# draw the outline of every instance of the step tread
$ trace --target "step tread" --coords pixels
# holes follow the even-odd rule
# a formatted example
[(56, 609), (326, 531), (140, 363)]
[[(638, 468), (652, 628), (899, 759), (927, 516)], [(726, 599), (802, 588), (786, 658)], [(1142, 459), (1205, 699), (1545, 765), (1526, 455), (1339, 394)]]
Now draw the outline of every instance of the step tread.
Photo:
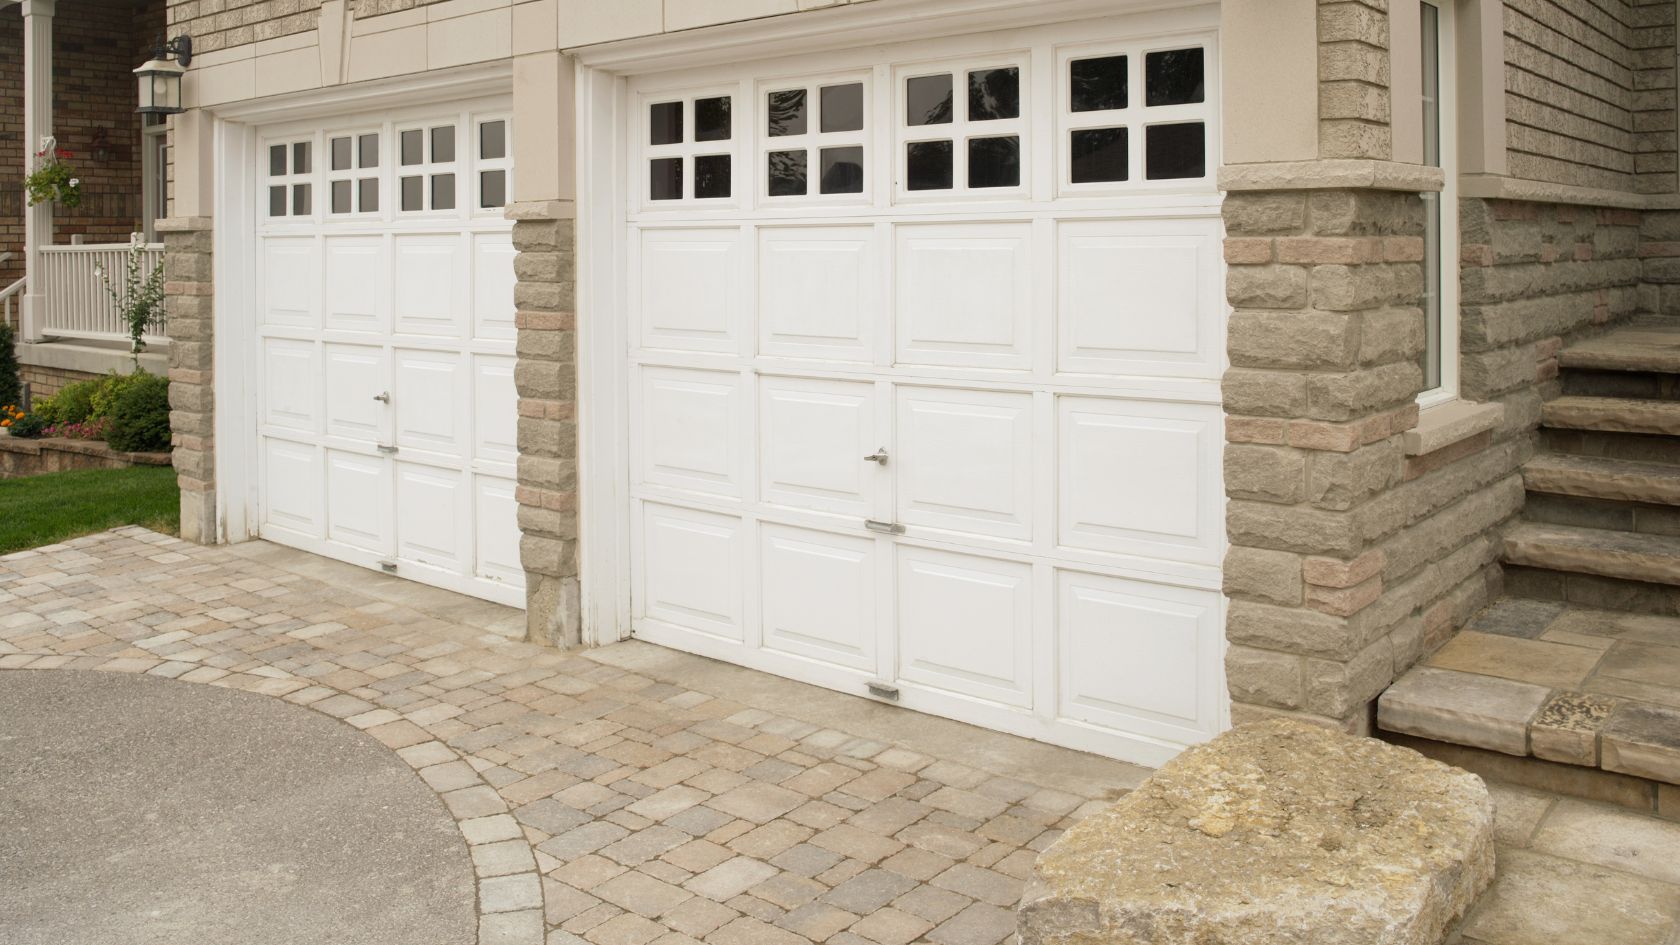
[(1559, 453), (1539, 453), (1522, 466), (1525, 489), (1531, 492), (1676, 506), (1680, 504), (1680, 467), (1656, 463)]
[(1680, 373), (1680, 323), (1672, 324), (1655, 321), (1645, 321), (1616, 329), (1599, 337), (1572, 344), (1558, 354), (1561, 367), (1594, 370)]
[(1611, 432), (1680, 435), (1680, 401), (1670, 401), (1573, 395), (1566, 395), (1546, 402), (1542, 409), (1542, 424), (1547, 427)]
[(1504, 558), (1509, 563), (1558, 571), (1574, 572), (1649, 583), (1680, 585), (1680, 538), (1667, 536), (1529, 522), (1522, 522), (1511, 528), (1504, 538)]

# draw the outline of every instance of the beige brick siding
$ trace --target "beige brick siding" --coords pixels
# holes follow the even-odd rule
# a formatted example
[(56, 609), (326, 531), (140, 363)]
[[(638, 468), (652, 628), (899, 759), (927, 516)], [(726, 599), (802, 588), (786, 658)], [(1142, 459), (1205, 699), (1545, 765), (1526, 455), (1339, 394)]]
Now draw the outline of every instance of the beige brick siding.
[(1674, 36), (1675, 4), (1669, 0), (1505, 0), (1506, 99), (1509, 170), (1513, 177), (1608, 190), (1644, 193), (1672, 193), (1676, 187)]
[(1318, 13), (1319, 53), (1319, 153), (1322, 158), (1388, 159), (1392, 155), (1389, 47), (1389, 19), (1386, 0), (1319, 0)]
[(32, 401), (37, 401), (55, 394), (67, 385), (100, 376), (95, 374), (26, 364), (20, 364), (19, 369), (19, 377), (24, 384), (28, 385)]

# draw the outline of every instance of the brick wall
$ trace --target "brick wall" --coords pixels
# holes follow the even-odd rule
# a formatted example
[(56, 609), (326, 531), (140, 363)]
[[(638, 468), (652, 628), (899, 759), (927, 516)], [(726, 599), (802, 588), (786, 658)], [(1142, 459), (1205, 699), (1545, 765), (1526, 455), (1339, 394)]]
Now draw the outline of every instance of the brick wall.
[(1319, 152), (1321, 158), (1356, 158), (1387, 159), (1392, 155), (1391, 120), (1391, 95), (1389, 85), (1389, 18), (1386, 0), (1318, 0), (1319, 67)]
[[(168, 20), (172, 36), (183, 31), (194, 37), (195, 52), (209, 52), (310, 31), (317, 28), (322, 0), (168, 0)], [(442, 0), (349, 0), (350, 9), (356, 18), (363, 19), (428, 5)]]
[(32, 402), (54, 395), (65, 386), (80, 381), (94, 378), (100, 375), (83, 372), (25, 364), (20, 364), (19, 369), (20, 380), (29, 386)]

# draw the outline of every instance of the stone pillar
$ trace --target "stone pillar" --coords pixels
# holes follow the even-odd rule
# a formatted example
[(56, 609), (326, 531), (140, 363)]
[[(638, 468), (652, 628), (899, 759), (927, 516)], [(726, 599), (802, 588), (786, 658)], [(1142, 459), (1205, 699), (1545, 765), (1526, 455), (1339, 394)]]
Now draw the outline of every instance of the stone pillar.
[(521, 556), (526, 573), (528, 634), (531, 641), (567, 646), (581, 643), (577, 539), (577, 447), (574, 228), (570, 202), (539, 201), (512, 205), (507, 213), (514, 221), (517, 346), (515, 377), (518, 394), (518, 522), (522, 531)]
[(204, 544), (215, 544), (220, 537), (216, 513), (214, 456), (212, 225), (209, 217), (180, 217), (159, 221), (156, 226), (164, 241), (165, 292), (170, 334), (169, 368), (173, 464), (176, 469), (180, 491), (180, 532), (183, 539)]
[[(53, 134), (52, 94), (53, 54), (52, 37), (56, 0), (22, 0), (24, 68), (23, 134), (25, 175), (35, 170), (35, 152), (41, 149), (43, 139)], [(21, 325), (20, 342), (31, 343), (42, 340), (45, 296), (42, 291), (40, 247), (52, 243), (52, 203), (42, 203), (25, 209), (25, 272), (30, 280), (20, 300)]]

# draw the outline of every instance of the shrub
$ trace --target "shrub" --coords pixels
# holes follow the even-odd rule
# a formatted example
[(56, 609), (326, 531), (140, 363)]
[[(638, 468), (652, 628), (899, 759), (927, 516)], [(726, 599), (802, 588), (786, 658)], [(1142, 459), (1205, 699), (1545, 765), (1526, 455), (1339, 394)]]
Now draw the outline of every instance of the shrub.
[(110, 425), (106, 440), (112, 449), (125, 452), (162, 451), (169, 449), (171, 439), (167, 378), (141, 372), (124, 386), (111, 409), (109, 417)]
[(48, 423), (36, 413), (30, 413), (13, 420), (8, 428), (10, 435), (14, 437), (25, 438), (36, 438), (41, 436)]
[(104, 379), (92, 379), (67, 385), (56, 394), (37, 405), (35, 409), (48, 424), (73, 424), (86, 422), (93, 415), (92, 396)]
[(89, 419), (97, 419), (109, 416), (117, 400), (125, 389), (145, 374), (142, 370), (125, 376), (114, 371), (100, 379), (90, 396), (91, 411), (89, 415)]
[(22, 403), (22, 392), (15, 343), (15, 332), (8, 323), (0, 321), (0, 405), (17, 405)]

